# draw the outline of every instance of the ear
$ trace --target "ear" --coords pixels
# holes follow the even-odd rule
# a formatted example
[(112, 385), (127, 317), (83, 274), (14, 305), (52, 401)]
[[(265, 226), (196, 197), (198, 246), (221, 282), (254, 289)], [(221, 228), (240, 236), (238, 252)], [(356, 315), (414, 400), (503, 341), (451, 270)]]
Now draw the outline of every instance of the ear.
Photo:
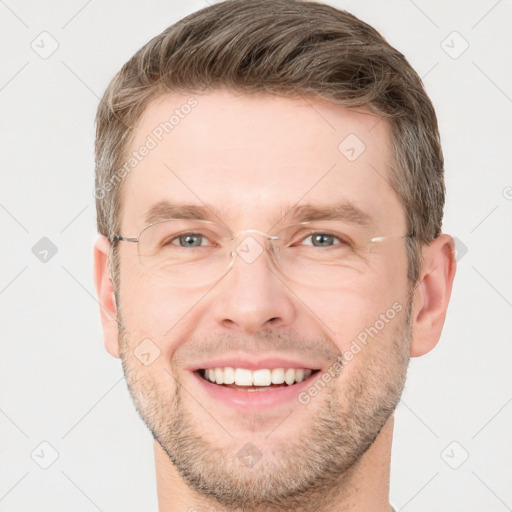
[(117, 308), (115, 298), (113, 283), (109, 273), (109, 261), (110, 243), (107, 237), (100, 235), (94, 246), (94, 278), (98, 297), (100, 305), (100, 311), (104, 337), (104, 342), (106, 350), (114, 357), (119, 358), (119, 338), (117, 316)]
[(455, 248), (453, 238), (443, 233), (423, 249), (423, 262), (420, 277), (416, 285), (413, 298), (412, 337), (410, 350), (411, 358), (424, 355), (434, 348), (439, 340), (444, 323), (456, 269)]

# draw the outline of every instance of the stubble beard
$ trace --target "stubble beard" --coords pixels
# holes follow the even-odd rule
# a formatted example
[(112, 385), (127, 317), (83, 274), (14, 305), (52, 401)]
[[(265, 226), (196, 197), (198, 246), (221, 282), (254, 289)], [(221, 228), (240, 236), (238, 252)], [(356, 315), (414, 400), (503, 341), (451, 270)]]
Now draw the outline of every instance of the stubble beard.
[[(120, 344), (124, 373), (135, 405), (141, 417), (183, 478), (213, 510), (255, 510), (268, 512), (291, 510), (311, 511), (332, 509), (332, 500), (348, 498), (351, 476), (364, 454), (373, 443), (398, 403), (404, 386), (409, 358), (409, 346), (411, 334), (411, 302), (398, 318), (391, 344), (385, 349), (373, 349), (373, 356), (357, 367), (345, 381), (343, 372), (313, 400), (323, 400), (323, 407), (318, 408), (300, 438), (265, 451), (265, 447), (261, 447), (262, 457), (253, 467), (245, 467), (239, 460), (237, 453), (242, 443), (237, 439), (229, 449), (216, 446), (202, 434), (206, 426), (216, 428), (210, 417), (200, 426), (187, 409), (188, 393), (179, 383), (172, 368), (168, 376), (173, 382), (172, 400), (168, 399), (169, 394), (161, 392), (153, 376), (140, 371), (141, 364), (133, 356), (129, 341), (120, 321)], [(368, 343), (381, 343), (378, 337)], [(293, 413), (284, 421), (293, 421)], [(244, 441), (252, 441), (249, 432)]]

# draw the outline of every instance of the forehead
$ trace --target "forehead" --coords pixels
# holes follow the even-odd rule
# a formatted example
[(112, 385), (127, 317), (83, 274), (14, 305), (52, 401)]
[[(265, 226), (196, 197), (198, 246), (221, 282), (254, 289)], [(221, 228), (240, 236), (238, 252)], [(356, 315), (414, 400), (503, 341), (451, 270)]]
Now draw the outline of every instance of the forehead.
[(165, 201), (182, 205), (208, 205), (231, 226), (235, 222), (268, 225), (296, 204), (330, 205), (348, 202), (379, 221), (403, 222), (403, 210), (389, 182), (389, 166), (391, 162), (391, 148), (388, 123), (364, 109), (350, 110), (320, 99), (307, 97), (287, 98), (270, 95), (246, 95), (220, 90), (201, 94), (171, 94), (160, 97), (149, 105), (136, 128), (126, 156), (129, 170), (123, 184), (122, 228), (132, 231), (144, 227), (147, 213), (154, 205)]

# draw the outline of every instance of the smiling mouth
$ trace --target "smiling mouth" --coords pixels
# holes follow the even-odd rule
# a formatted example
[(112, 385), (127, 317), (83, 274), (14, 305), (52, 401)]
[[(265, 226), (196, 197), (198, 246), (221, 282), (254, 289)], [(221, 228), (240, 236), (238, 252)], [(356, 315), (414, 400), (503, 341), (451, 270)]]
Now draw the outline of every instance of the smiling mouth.
[(217, 367), (215, 368), (202, 369), (195, 371), (199, 376), (208, 382), (219, 386), (234, 389), (241, 391), (263, 391), (273, 389), (280, 387), (288, 387), (306, 380), (319, 371), (318, 369), (290, 368), (285, 368), (263, 369), (253, 370), (241, 368), (223, 367)]

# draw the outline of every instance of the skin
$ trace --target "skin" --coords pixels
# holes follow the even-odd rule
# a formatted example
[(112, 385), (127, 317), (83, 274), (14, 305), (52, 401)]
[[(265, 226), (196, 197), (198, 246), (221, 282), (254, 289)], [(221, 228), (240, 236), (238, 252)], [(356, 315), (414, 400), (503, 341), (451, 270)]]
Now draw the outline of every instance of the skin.
[[(379, 244), (363, 272), (339, 286), (324, 288), (295, 283), (278, 275), (266, 254), (249, 265), (237, 260), (231, 271), (214, 285), (183, 289), (147, 276), (139, 261), (136, 244), (123, 243), (119, 245), (120, 269), (117, 302), (108, 270), (109, 241), (100, 236), (95, 246), (95, 278), (101, 309), (105, 346), (113, 357), (121, 357), (134, 402), (156, 438), (154, 445), (160, 511), (238, 510), (240, 496), (228, 493), (230, 487), (249, 490), (273, 482), (278, 490), (261, 499), (246, 497), (245, 510), (389, 511), (389, 471), (394, 409), (404, 385), (408, 358), (428, 353), (439, 340), (451, 291), (455, 268), (453, 239), (444, 233), (423, 249), (423, 263), (420, 278), (412, 287), (407, 278), (407, 257), (403, 239)], [(120, 232), (124, 237), (136, 237), (145, 226), (145, 213), (161, 199), (194, 205), (209, 204), (219, 219), (235, 232), (251, 229), (267, 232), (295, 203), (319, 206), (349, 201), (372, 217), (371, 236), (401, 236), (407, 233), (404, 208), (387, 180), (391, 158), (388, 124), (360, 108), (357, 113), (319, 99), (292, 99), (264, 95), (248, 96), (221, 90), (194, 96), (199, 104), (124, 180)], [(278, 408), (250, 413), (207, 397), (187, 367), (200, 357), (240, 354), (310, 360), (323, 371), (348, 350), (357, 335), (397, 302), (402, 310), (350, 361), (344, 359), (343, 372), (305, 406), (293, 400)], [(149, 105), (135, 132), (129, 151), (139, 148), (153, 130), (192, 95), (167, 94)], [(356, 134), (367, 149), (352, 163), (337, 148), (349, 134)], [(250, 470), (237, 462), (236, 453), (249, 441), (264, 455)], [(140, 363), (132, 351), (148, 337), (160, 353), (149, 367)], [(225, 485), (224, 493), (201, 492), (193, 480), (194, 472), (217, 489)], [(317, 475), (307, 464), (314, 458), (323, 469)], [(187, 454), (182, 442), (185, 433), (192, 447)], [(315, 483), (307, 487), (301, 477), (314, 477)]]

